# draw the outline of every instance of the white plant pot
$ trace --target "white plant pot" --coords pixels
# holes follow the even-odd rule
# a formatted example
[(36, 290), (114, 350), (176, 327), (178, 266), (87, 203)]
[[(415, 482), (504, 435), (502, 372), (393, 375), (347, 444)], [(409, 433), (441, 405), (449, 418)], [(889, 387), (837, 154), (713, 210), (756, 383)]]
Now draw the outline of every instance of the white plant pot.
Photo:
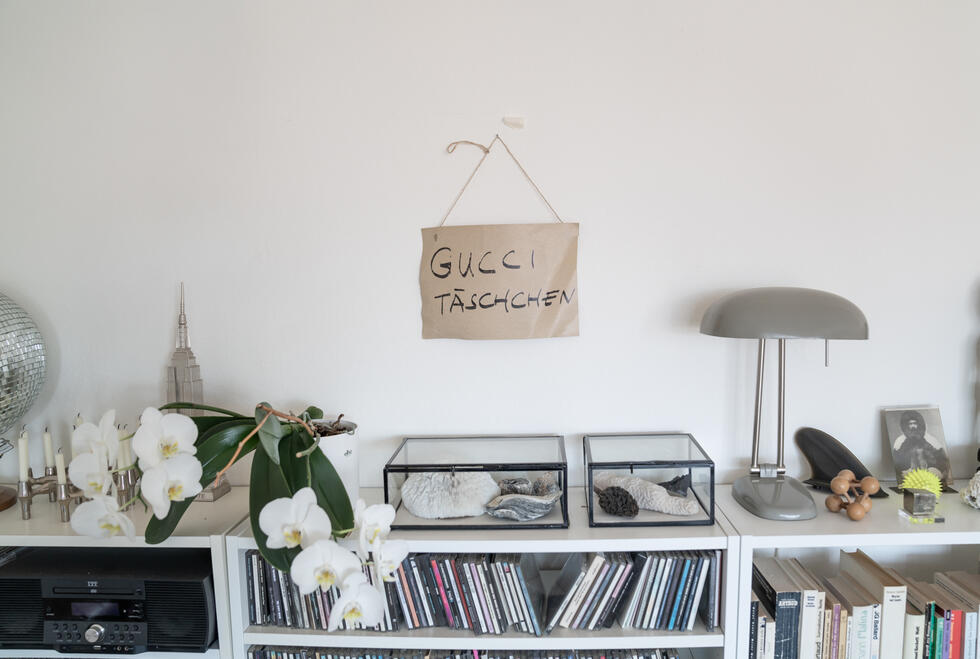
[[(359, 497), (359, 471), (358, 444), (356, 434), (357, 424), (342, 419), (340, 425), (348, 431), (342, 434), (320, 438), (319, 447), (337, 472), (341, 479), (353, 506)], [(314, 420), (314, 423), (326, 424), (331, 422), (323, 420)]]

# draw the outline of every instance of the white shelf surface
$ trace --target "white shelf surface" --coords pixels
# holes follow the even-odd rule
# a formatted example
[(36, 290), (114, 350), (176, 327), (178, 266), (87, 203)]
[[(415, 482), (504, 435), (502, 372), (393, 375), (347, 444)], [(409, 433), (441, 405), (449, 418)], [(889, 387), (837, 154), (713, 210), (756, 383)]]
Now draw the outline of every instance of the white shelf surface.
[(426, 649), (510, 649), (514, 650), (535, 649), (604, 649), (680, 647), (723, 647), (724, 635), (721, 631), (707, 632), (699, 619), (692, 632), (661, 632), (646, 630), (625, 630), (618, 627), (594, 631), (572, 630), (556, 628), (551, 634), (539, 637), (527, 634), (513, 633), (498, 635), (476, 635), (472, 631), (431, 628), (388, 633), (374, 632), (339, 632), (327, 633), (321, 630), (288, 629), (250, 626), (245, 630), (244, 641), (247, 645), (275, 645), (331, 647), (360, 647)]
[[(464, 553), (553, 552), (567, 553), (597, 551), (648, 551), (671, 550), (728, 549), (728, 535), (718, 522), (716, 505), (716, 524), (712, 526), (622, 527), (589, 528), (583, 487), (569, 488), (569, 529), (496, 529), (460, 530), (438, 527), (420, 531), (394, 530), (390, 537), (407, 540), (412, 552)], [(252, 549), (257, 548), (247, 519), (228, 535), (237, 549)], [(369, 504), (383, 502), (383, 490), (379, 488), (360, 488), (361, 497)]]
[(148, 545), (142, 535), (152, 514), (139, 504), (129, 513), (138, 533), (134, 542), (123, 536), (104, 539), (98, 539), (76, 534), (69, 523), (61, 523), (58, 504), (47, 500), (46, 496), (35, 496), (30, 520), (22, 520), (19, 503), (0, 514), (0, 546), (27, 546), (122, 547), (186, 547), (211, 548), (211, 536), (221, 536), (238, 525), (248, 515), (248, 487), (233, 487), (230, 492), (214, 502), (196, 502), (191, 505), (169, 539), (158, 545)]
[[(87, 659), (117, 659), (121, 656), (127, 655), (103, 653), (62, 653), (54, 650), (36, 649), (5, 649), (0, 651), (0, 658), (7, 658), (51, 659), (81, 656)], [(150, 651), (135, 655), (141, 659), (219, 659), (219, 649), (212, 648), (203, 653), (177, 652), (162, 652)]]
[[(875, 545), (927, 545), (980, 544), (980, 511), (962, 503), (958, 493), (943, 494), (937, 511), (947, 519), (943, 524), (915, 524), (901, 519), (897, 511), (902, 508), (903, 496), (891, 490), (892, 483), (882, 483), (890, 496), (872, 500), (872, 509), (862, 521), (853, 522), (843, 513), (831, 513), (826, 509), (824, 501), (829, 492), (809, 489), (817, 507), (817, 515), (815, 519), (790, 522), (766, 520), (755, 516), (743, 508), (734, 498), (731, 484), (716, 485), (717, 505), (743, 539), (743, 546), (762, 547), (845, 547)], [(958, 481), (953, 485), (959, 491), (965, 486), (966, 481)]]

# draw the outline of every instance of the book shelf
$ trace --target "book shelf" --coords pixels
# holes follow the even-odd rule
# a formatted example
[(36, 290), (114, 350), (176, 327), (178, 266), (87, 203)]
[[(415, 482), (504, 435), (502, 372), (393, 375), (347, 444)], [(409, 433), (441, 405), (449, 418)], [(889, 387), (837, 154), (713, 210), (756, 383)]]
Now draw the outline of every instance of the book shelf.
[[(100, 539), (77, 535), (69, 524), (61, 522), (57, 505), (40, 496), (35, 498), (30, 521), (21, 519), (19, 504), (0, 514), (0, 546), (67, 547), (110, 547), (122, 550), (129, 548), (196, 548), (209, 549), (211, 553), (218, 631), (218, 645), (203, 653), (161, 652), (145, 652), (138, 656), (148, 659), (233, 659), (225, 547), (225, 535), (248, 515), (248, 487), (236, 487), (214, 503), (196, 503), (190, 507), (170, 538), (159, 545), (149, 545), (140, 534), (131, 542), (126, 536)], [(54, 650), (34, 649), (0, 649), (0, 657), (24, 657), (42, 659), (67, 656)], [(138, 534), (142, 533), (151, 514), (138, 505), (129, 513)], [(120, 656), (116, 654), (86, 653), (86, 657), (94, 659)]]
[[(941, 524), (912, 524), (899, 517), (898, 511), (902, 506), (902, 496), (891, 490), (894, 483), (883, 483), (890, 497), (873, 500), (873, 508), (863, 520), (854, 523), (843, 513), (830, 513), (824, 506), (825, 492), (810, 490), (818, 509), (817, 518), (796, 522), (771, 521), (756, 517), (741, 507), (732, 497), (732, 485), (718, 485), (716, 492), (719, 506), (740, 538), (738, 574), (737, 638), (737, 657), (748, 657), (752, 563), (755, 553), (777, 553), (784, 556), (819, 554), (821, 550), (860, 549), (877, 553), (892, 562), (903, 563), (920, 570), (949, 569), (949, 562), (970, 561), (969, 569), (975, 573), (977, 556), (972, 545), (980, 546), (980, 512), (962, 503), (958, 494), (944, 494), (940, 501), (939, 511), (947, 520)], [(957, 481), (954, 485), (959, 491), (967, 481)]]
[[(395, 632), (351, 631), (331, 632), (249, 624), (245, 551), (257, 548), (247, 519), (226, 537), (233, 652), (235, 659), (246, 659), (248, 646), (263, 645), (306, 647), (414, 648), (425, 649), (509, 649), (516, 650), (646, 648), (674, 647), (698, 651), (698, 655), (734, 659), (736, 610), (731, 604), (736, 601), (737, 581), (734, 566), (738, 565), (739, 539), (722, 514), (714, 526), (589, 528), (583, 488), (569, 488), (569, 529), (458, 530), (393, 531), (391, 537), (407, 540), (411, 552), (472, 554), (479, 553), (554, 553), (722, 549), (721, 626), (709, 633), (699, 619), (692, 632), (662, 632), (615, 627), (596, 631), (558, 629), (542, 637), (514, 632), (497, 635), (476, 635), (471, 631), (442, 628), (428, 628)], [(361, 495), (369, 504), (383, 501), (381, 488), (361, 488)]]

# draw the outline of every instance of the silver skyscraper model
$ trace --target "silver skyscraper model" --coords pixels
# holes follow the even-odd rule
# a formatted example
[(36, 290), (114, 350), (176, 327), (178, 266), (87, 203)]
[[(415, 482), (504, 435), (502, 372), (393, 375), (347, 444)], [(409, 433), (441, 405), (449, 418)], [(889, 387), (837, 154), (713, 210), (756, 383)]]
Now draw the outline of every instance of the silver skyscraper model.
[[(168, 387), (167, 402), (187, 402), (203, 404), (203, 382), (200, 376), (200, 369), (195, 356), (189, 345), (187, 322), (184, 304), (184, 286), (181, 282), (180, 289), (180, 303), (177, 328), (176, 347), (171, 360), (171, 364), (167, 370)], [(196, 416), (201, 415), (201, 411), (189, 409), (182, 409), (178, 411), (189, 416)]]
[[(180, 302), (177, 329), (176, 347), (171, 360), (171, 365), (167, 367), (168, 390), (167, 395), (168, 402), (183, 402), (203, 404), (203, 382), (200, 376), (200, 367), (189, 344), (187, 322), (184, 301), (184, 286), (181, 282), (180, 291)], [(213, 502), (230, 491), (231, 486), (223, 475), (217, 486), (209, 485), (195, 497), (195, 501)], [(183, 408), (174, 411), (190, 416), (201, 416), (203, 411)]]

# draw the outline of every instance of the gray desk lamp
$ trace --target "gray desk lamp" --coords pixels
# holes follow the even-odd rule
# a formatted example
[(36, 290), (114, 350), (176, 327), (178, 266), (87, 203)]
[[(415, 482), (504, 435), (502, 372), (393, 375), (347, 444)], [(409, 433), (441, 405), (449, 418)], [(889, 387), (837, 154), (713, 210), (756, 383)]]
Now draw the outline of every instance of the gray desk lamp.
[[(785, 388), (785, 339), (813, 338), (818, 339), (868, 339), (868, 323), (858, 306), (839, 296), (814, 289), (782, 287), (744, 289), (717, 300), (704, 313), (700, 327), (701, 333), (721, 337), (758, 339), (758, 355), (751, 472), (735, 481), (733, 488), (733, 496), (747, 510), (762, 518), (776, 520), (801, 520), (815, 517), (816, 509), (810, 494), (798, 480), (785, 475), (784, 452)], [(778, 339), (779, 375), (777, 464), (759, 463), (760, 428), (766, 344), (766, 339)]]

